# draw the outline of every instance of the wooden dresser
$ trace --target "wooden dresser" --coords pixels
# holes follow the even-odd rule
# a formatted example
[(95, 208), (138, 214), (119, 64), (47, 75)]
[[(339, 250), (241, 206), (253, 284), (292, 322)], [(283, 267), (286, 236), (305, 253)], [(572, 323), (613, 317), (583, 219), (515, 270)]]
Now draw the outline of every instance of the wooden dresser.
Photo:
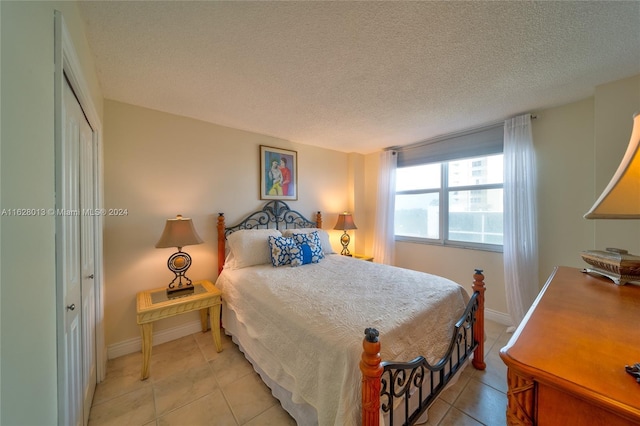
[(608, 279), (589, 275), (576, 268), (560, 267), (555, 269), (525, 318), (500, 354), (508, 369), (508, 395), (507, 424), (512, 425), (604, 425), (608, 426), (640, 424), (640, 385), (623, 367), (640, 362), (640, 286), (629, 285), (617, 286)]

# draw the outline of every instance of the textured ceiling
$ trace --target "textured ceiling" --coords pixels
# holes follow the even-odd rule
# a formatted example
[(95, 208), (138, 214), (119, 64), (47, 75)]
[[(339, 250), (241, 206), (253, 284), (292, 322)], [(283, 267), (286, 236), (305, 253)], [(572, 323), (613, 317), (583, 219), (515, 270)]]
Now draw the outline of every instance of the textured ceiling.
[(408, 144), (501, 120), (509, 116), (587, 98), (593, 94), (595, 86), (640, 73), (640, 2), (483, 2), (348, 2), (296, 2), (82, 1), (80, 6), (105, 98), (204, 120), (209, 122), (345, 152), (369, 153), (384, 147)]

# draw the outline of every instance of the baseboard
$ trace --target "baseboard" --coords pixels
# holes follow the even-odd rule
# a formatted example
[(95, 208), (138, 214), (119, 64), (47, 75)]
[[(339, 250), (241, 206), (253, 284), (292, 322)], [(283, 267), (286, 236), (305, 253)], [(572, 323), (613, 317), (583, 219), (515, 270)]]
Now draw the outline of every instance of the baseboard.
[[(153, 333), (153, 346), (177, 339), (201, 331), (201, 323), (199, 320), (195, 320), (176, 327), (163, 330)], [(141, 337), (136, 337), (107, 346), (107, 354), (108, 360), (132, 353), (141, 352), (142, 348), (142, 341)]]
[(512, 326), (512, 319), (508, 314), (493, 310), (485, 308), (485, 318), (489, 320), (493, 321), (506, 326)]

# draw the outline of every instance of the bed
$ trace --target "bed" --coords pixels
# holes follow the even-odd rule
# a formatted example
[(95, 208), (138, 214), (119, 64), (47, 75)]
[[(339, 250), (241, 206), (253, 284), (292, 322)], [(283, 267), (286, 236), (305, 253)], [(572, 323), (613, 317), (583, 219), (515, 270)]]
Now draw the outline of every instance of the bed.
[(262, 209), (250, 214), (233, 226), (227, 227), (223, 212), (218, 215), (218, 278), (215, 285), (223, 291), (222, 324), (282, 405), (300, 425), (344, 425), (413, 424), (424, 418), (428, 407), (470, 359), (476, 369), (485, 369), (483, 356), (484, 324), (484, 278), (480, 270), (475, 270), (472, 296), (459, 285), (441, 277), (361, 260), (333, 253), (327, 232), (322, 230), (322, 215), (317, 211), (313, 222), (281, 201), (269, 201)]

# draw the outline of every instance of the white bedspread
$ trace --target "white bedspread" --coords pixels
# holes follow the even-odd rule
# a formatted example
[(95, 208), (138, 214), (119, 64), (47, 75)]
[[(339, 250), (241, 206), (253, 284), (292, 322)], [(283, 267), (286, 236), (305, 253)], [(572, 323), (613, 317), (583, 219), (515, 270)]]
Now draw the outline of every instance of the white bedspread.
[(251, 339), (240, 343), (268, 376), (290, 391), (294, 402), (305, 402), (316, 408), (319, 425), (355, 425), (359, 423), (360, 409), (360, 377), (359, 364), (365, 327), (376, 327), (380, 332), (382, 359), (388, 361), (407, 361), (423, 354), (431, 363), (442, 357), (447, 349), (454, 323), (463, 312), (470, 296), (460, 285), (441, 277), (335, 255), (329, 255), (319, 263), (298, 267), (262, 265), (234, 270), (224, 270), (215, 284), (222, 290), (226, 307), (234, 311), (238, 321), (244, 325)]

